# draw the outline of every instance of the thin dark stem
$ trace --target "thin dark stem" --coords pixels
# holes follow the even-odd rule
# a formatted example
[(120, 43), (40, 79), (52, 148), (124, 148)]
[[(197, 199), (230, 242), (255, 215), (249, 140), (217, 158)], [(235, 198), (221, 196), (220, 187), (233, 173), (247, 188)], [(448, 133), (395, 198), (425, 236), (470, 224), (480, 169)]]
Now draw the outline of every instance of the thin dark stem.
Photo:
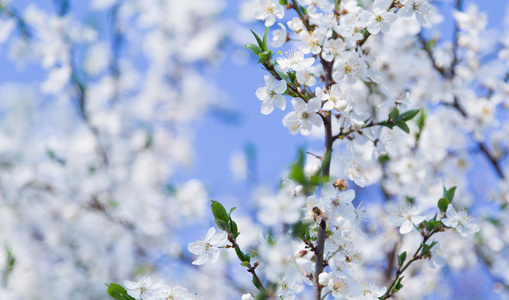
[(393, 295), (392, 290), (400, 277), (400, 276), (412, 263), (420, 259), (422, 259), (422, 255), (419, 255), (420, 251), (422, 250), (423, 246), (434, 234), (443, 230), (443, 228), (441, 224), (440, 226), (436, 228), (425, 236), (424, 237), (422, 242), (409, 261), (405, 264), (401, 266), (399, 266), (394, 278), (391, 284), (384, 295), (378, 299), (384, 300), (391, 297)]
[[(250, 262), (246, 267), (247, 267), (247, 271), (253, 275), (254, 282), (255, 281), (256, 281), (259, 287), (259, 290), (265, 292), (265, 289), (262, 282), (259, 277), (256, 273), (256, 268), (258, 265), (258, 263), (255, 263), (254, 267)], [(242, 252), (240, 249), (239, 245), (237, 243), (235, 238), (233, 238), (229, 233), (228, 239), (232, 245), (231, 244), (231, 248), (234, 248), (239, 251)]]
[(326, 223), (323, 219), (318, 227), (317, 244), (315, 251), (315, 275), (313, 279), (314, 300), (321, 300), (321, 287), (319, 283), (319, 275), (323, 272), (324, 266), (324, 258), (323, 260), (324, 252), (324, 248), (326, 236)]
[(15, 19), (24, 38), (28, 38), (32, 36), (31, 32), (29, 30), (28, 26), (24, 20), (15, 9), (4, 4), (0, 4), (0, 13), (4, 13), (8, 16)]
[(351, 128), (345, 132), (341, 131), (336, 135), (333, 136), (333, 141), (335, 141), (337, 139), (342, 139), (355, 132), (359, 132), (366, 128), (377, 126), (381, 126), (381, 123), (383, 122), (376, 122), (372, 121), (368, 123), (363, 125), (362, 128), (358, 129)]
[(293, 5), (292, 6), (299, 16), (299, 17), (302, 21), (309, 33), (310, 32), (312, 31), (312, 29), (302, 12), (299, 5), (298, 4), (296, 0), (292, 0)]
[[(317, 240), (315, 250), (315, 273), (313, 279), (314, 300), (321, 300), (321, 286), (319, 283), (319, 275), (323, 272), (324, 266), (324, 258), (323, 260), (326, 235), (326, 224), (325, 220), (321, 220), (320, 225), (318, 227)], [(323, 118), (325, 130), (325, 148), (322, 163), (322, 173), (324, 180), (330, 176), (330, 168), (332, 152), (332, 148), (334, 140), (332, 134), (332, 123), (331, 121), (332, 117), (330, 113)], [(326, 88), (329, 89), (335, 81), (332, 78), (332, 63), (322, 59), (321, 62), (323, 66), (326, 80)]]
[[(500, 166), (499, 162), (494, 156), (487, 148), (482, 142), (478, 142), (479, 149), (480, 149), (495, 169), (497, 173), (501, 179), (505, 179), (505, 175)], [(467, 118), (468, 116), (467, 112), (461, 107), (456, 97), (454, 97), (454, 101), (452, 106), (464, 117)]]
[(438, 71), (444, 78), (447, 77), (445, 69), (442, 67), (438, 66), (432, 52), (432, 48), (431, 50), (426, 44), (426, 42), (424, 39), (421, 32), (417, 36), (420, 42), (422, 47), (426, 52), (432, 63), (434, 69)]
[[(453, 61), (451, 67), (451, 78), (453, 78), (455, 74), (455, 68), (458, 62), (457, 50), (459, 45), (459, 29), (458, 24), (455, 20), (453, 40), (454, 38), (453, 46), (454, 44), (453, 53)], [(456, 9), (460, 11), (461, 11), (461, 4), (462, 4), (461, 0), (457, 0), (456, 5)]]
[[(264, 63), (264, 67), (278, 80), (284, 80), (277, 72), (272, 64), (266, 63)], [(305, 101), (307, 102), (307, 98), (305, 96), (298, 88), (298, 87), (293, 86), (291, 83), (287, 82), (287, 85), (290, 90)]]
[[(478, 146), (481, 151), (485, 156), (493, 167), (498, 175), (502, 179), (506, 178), (505, 174), (500, 166), (500, 162), (488, 149), (485, 144), (481, 142), (477, 142)], [(432, 62), (433, 67), (441, 74), (444, 79), (449, 78), (445, 71), (437, 66), (434, 58), (431, 52), (431, 50), (426, 47), (426, 43), (423, 38), (419, 35), (420, 40), (424, 50), (427, 52), (429, 57)], [(447, 105), (456, 109), (463, 117), (467, 118), (468, 115), (464, 108), (460, 105), (457, 97), (454, 97), (453, 103)], [(451, 68), (451, 75), (450, 76), (454, 76), (454, 64)]]

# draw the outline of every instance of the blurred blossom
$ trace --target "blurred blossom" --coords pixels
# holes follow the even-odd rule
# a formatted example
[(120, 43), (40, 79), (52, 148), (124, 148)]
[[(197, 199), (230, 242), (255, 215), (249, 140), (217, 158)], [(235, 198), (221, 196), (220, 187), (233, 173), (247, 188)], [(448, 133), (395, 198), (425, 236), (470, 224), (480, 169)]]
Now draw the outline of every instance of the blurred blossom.
[(247, 178), (249, 173), (248, 166), (248, 160), (245, 153), (242, 151), (237, 150), (231, 153), (228, 166), (234, 178), (235, 179), (239, 181), (245, 181)]
[(210, 261), (212, 263), (216, 262), (219, 257), (220, 253), (218, 247), (223, 246), (227, 243), (227, 233), (223, 231), (217, 234), (215, 228), (211, 227), (208, 232), (206, 236), (201, 240), (193, 242), (188, 245), (188, 250), (192, 253), (200, 256), (192, 262), (195, 265), (201, 265), (205, 263)]

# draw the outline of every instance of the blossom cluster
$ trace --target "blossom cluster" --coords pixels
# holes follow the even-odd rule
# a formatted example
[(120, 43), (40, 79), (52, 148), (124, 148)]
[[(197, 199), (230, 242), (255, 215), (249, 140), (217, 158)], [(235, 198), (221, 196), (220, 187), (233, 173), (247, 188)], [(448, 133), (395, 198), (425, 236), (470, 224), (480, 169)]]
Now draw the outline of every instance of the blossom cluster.
[[(223, 234), (215, 236), (212, 227), (204, 240), (189, 244), (189, 250), (198, 256), (194, 263), (218, 262), (219, 247), (234, 248), (236, 256), (252, 275), (257, 292), (245, 293), (241, 299), (254, 299), (255, 295), (288, 299), (327, 296), (342, 299), (386, 299), (397, 293), (403, 298), (421, 299), (427, 296), (440, 285), (442, 273), (435, 271), (446, 264), (456, 270), (471, 266), (483, 244), (476, 244), (486, 222), (475, 220), (466, 212), (473, 204), (468, 185), (468, 145), (475, 144), (491, 163), (502, 180), (507, 172), (500, 163), (509, 146), (501, 138), (507, 131), (506, 126), (489, 133), (500, 121), (494, 111), (506, 108), (506, 97), (497, 92), (505, 83), (501, 74), (509, 72), (508, 64), (500, 68), (504, 70), (485, 79), (480, 62), (487, 50), (479, 46), (486, 34), (484, 17), (474, 6), (453, 12), (456, 26), (453, 43), (432, 41), (423, 32), (440, 22), (443, 17), (432, 2), (425, 0), (388, 1), (376, 0), (368, 5), (361, 1), (292, 1), (256, 0), (245, 4), (253, 19), (262, 20), (267, 29), (263, 37), (254, 34), (257, 43), (245, 46), (258, 57), (267, 74), (263, 78), (265, 85), (257, 89), (255, 95), (261, 102), (261, 114), (269, 115), (277, 108), (284, 111), (290, 98), (293, 109), (281, 119), (290, 132), (321, 140), (325, 146), (324, 154), (301, 155), (282, 183), (276, 195), (261, 189), (255, 196), (258, 206), (257, 219), (267, 230), (260, 230), (258, 241), (247, 240), (248, 253), (240, 242), (244, 228), (239, 229), (231, 214), (213, 200), (212, 210), (216, 223)], [(363, 188), (369, 186), (380, 189), (384, 204), (358, 201), (368, 195)], [(272, 52), (267, 41), (272, 26), (293, 12), (294, 17), (272, 29), (272, 47), (292, 47), (284, 54)], [(428, 267), (420, 268), (419, 260), (426, 260)], [(500, 51), (499, 58), (505, 59), (505, 49)], [(489, 88), (488, 95), (483, 95), (482, 88)]]
[(151, 260), (161, 254), (155, 249), (164, 249), (169, 257), (178, 257), (183, 248), (176, 240), (166, 238), (183, 226), (202, 222), (206, 214), (208, 199), (204, 183), (196, 179), (176, 180), (176, 169), (191, 167), (195, 159), (192, 122), (213, 107), (220, 107), (221, 93), (196, 66), (197, 62), (206, 65), (219, 53), (219, 44), (225, 35), (218, 15), (223, 10), (220, 1), (196, 1), (185, 3), (178, 1), (95, 1), (64, 1), (19, 3), (15, 1), (0, 1), (0, 37), (2, 61), (9, 79), (0, 84), (0, 242), (1, 299), (32, 299), (51, 294), (53, 299), (98, 299), (104, 297), (104, 282), (132, 277), (143, 269), (158, 269)]
[(199, 300), (203, 299), (203, 295), (194, 294), (187, 291), (187, 289), (179, 286), (168, 285), (163, 283), (162, 281), (156, 282), (151, 278), (146, 276), (143, 276), (136, 282), (125, 280), (124, 283), (128, 295), (135, 299), (150, 300), (164, 300), (168, 299), (183, 300)]

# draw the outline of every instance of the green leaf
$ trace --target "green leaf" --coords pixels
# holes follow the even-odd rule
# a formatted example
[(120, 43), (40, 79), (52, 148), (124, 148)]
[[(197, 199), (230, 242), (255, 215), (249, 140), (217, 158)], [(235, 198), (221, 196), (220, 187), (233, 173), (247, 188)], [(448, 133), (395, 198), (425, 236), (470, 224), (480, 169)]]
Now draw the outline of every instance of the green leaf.
[(228, 214), (229, 218), (231, 214), (236, 208), (236, 207), (232, 207), (234, 208), (231, 208)]
[(451, 189), (447, 190), (446, 190), (444, 186), (444, 198), (448, 198), (446, 199), (451, 203), (454, 197), (455, 192), (456, 188), (457, 187), (452, 187)]
[(219, 229), (222, 229), (220, 230), (228, 232), (229, 228), (228, 227), (228, 223), (224, 221), (219, 219), (215, 219), (215, 222)]
[(267, 44), (267, 35), (269, 27), (267, 27), (264, 34), (263, 39), (263, 43), (262, 50), (266, 51), (267, 49), (268, 51)]
[[(256, 287), (260, 290), (263, 288), (258, 282), (254, 276), (253, 274), (253, 278), (252, 282), (255, 286)], [(264, 299), (266, 298), (261, 298)]]
[(272, 57), (272, 51), (270, 50), (266, 50), (258, 54), (259, 58), (260, 57), (259, 63), (265, 63), (271, 59)]
[(241, 251), (239, 246), (238, 245), (235, 247), (235, 251), (238, 257), (241, 261), (242, 262), (248, 261), (245, 256), (245, 254)]
[(423, 243), (422, 245), (421, 243), (422, 247), (421, 253), (424, 257), (428, 257), (432, 254), (430, 254), (431, 245), (428, 245)]
[(389, 118), (392, 120), (398, 120), (399, 116), (399, 111), (396, 107), (389, 115)]
[(388, 127), (388, 128), (393, 129), (395, 125), (395, 123), (393, 122), (383, 121), (379, 123), (381, 126)]
[(259, 48), (263, 50), (263, 43), (259, 36), (252, 30), (251, 31), (255, 37), (257, 41)]
[(418, 119), (417, 120), (417, 126), (421, 132), (424, 127), (427, 115), (428, 110), (426, 109), (422, 109)]
[(230, 231), (232, 235), (232, 236), (234, 239), (238, 237), (239, 234), (237, 224), (232, 220), (230, 220)]
[(396, 121), (396, 125), (400, 128), (405, 132), (408, 134), (410, 132), (409, 128), (405, 122), (406, 121)]
[(135, 300), (134, 298), (128, 295), (126, 290), (125, 289), (125, 288), (118, 284), (114, 283), (110, 283), (108, 286), (107, 293), (113, 298), (119, 300)]
[(281, 0), (279, 1), (280, 5), (287, 5), (288, 1), (287, 3), (287, 0)]
[(211, 199), (211, 204), (212, 202), (211, 208), (212, 206), (212, 212), (216, 220), (221, 220), (227, 223), (229, 222), (229, 217), (223, 205), (218, 202)]
[(403, 286), (401, 283), (402, 279), (406, 276), (401, 276), (403, 277), (398, 278), (392, 290), (393, 293), (395, 293), (399, 291)]
[(257, 295), (256, 296), (256, 300), (263, 300), (267, 299), (267, 295), (264, 294), (266, 293), (262, 290), (259, 291), (261, 292)]
[(441, 198), (438, 202), (438, 208), (439, 208), (441, 212), (446, 212), (447, 208), (449, 204), (449, 202), (447, 198)]
[(293, 180), (302, 185), (306, 184), (306, 178), (304, 170), (305, 158), (304, 149), (300, 147), (297, 160), (291, 165), (290, 171), (288, 177), (289, 179)]
[(431, 220), (429, 221), (424, 221), (425, 223), (425, 227), (428, 232), (432, 231), (433, 230), (438, 227), (441, 223), (440, 221), (435, 220)]
[(294, 71), (288, 71), (287, 74), (290, 81), (290, 83), (294, 84), (295, 85), (297, 81), (296, 76), (296, 72)]
[(247, 261), (243, 261), (245, 262), (241, 262), (241, 266), (245, 267), (249, 266), (250, 263)]
[(258, 46), (254, 44), (250, 43), (247, 44), (243, 47), (246, 48), (250, 50), (256, 54), (258, 55), (261, 51), (261, 48)]
[(401, 267), (406, 259), (407, 255), (406, 251), (404, 252), (399, 255), (398, 256), (398, 265)]
[(378, 158), (378, 162), (382, 163), (382, 164), (387, 162), (390, 161), (390, 157), (386, 154), (384, 155), (383, 155)]
[(420, 111), (420, 109), (416, 109), (418, 110), (410, 110), (405, 112), (399, 116), (398, 120), (401, 120), (406, 121), (410, 120), (416, 116)]
[(16, 259), (12, 252), (10, 248), (7, 245), (3, 247), (5, 251), (7, 256), (6, 259), (6, 271), (12, 270), (13, 269), (16, 262)]
[(293, 225), (292, 226), (292, 236), (296, 238), (305, 238), (309, 233), (310, 223), (305, 223), (301, 221), (299, 221), (299, 222)]

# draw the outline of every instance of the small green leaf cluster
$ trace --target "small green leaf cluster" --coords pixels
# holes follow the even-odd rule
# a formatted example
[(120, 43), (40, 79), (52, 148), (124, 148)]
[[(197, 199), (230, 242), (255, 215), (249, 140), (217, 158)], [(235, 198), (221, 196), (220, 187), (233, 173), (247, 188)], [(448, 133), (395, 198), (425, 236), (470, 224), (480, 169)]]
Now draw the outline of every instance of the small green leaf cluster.
[(272, 50), (268, 49), (267, 43), (267, 39), (268, 27), (267, 27), (263, 36), (263, 39), (261, 38), (252, 30), (251, 31), (255, 37), (258, 45), (251, 43), (246, 44), (245, 47), (246, 48), (250, 50), (254, 53), (260, 58), (258, 62), (259, 63), (265, 64), (270, 63), (271, 60), (273, 55)]
[(444, 186), (444, 188), (443, 196), (438, 202), (438, 207), (442, 213), (445, 213), (447, 209), (449, 204), (452, 203), (453, 198), (455, 193), (456, 187), (452, 187), (452, 188), (447, 190)]
[[(409, 128), (406, 122), (412, 119), (419, 113), (420, 109), (407, 111), (402, 114), (400, 114), (398, 109), (396, 107), (389, 115), (389, 120), (380, 122), (380, 125), (393, 129), (396, 126), (403, 130), (404, 132), (409, 133)], [(424, 121), (422, 121), (422, 126), (424, 126)]]
[[(324, 178), (322, 174), (323, 162), (321, 168), (314, 173), (311, 177), (306, 176), (304, 169), (306, 160), (305, 156), (305, 152), (304, 148), (300, 148), (298, 154), (297, 160), (291, 164), (288, 176), (289, 179), (297, 183), (303, 187), (305, 193), (308, 194), (313, 191), (316, 186), (320, 185), (324, 182), (328, 182), (328, 178)], [(322, 158), (322, 162), (326, 161), (329, 156), (330, 158), (330, 153), (326, 153), (328, 157)]]
[(111, 297), (117, 300), (135, 300), (134, 298), (128, 295), (126, 290), (125, 289), (125, 288), (118, 284), (114, 283), (110, 283), (110, 284), (106, 286), (108, 287), (107, 292)]
[(237, 208), (234, 207), (227, 213), (223, 205), (217, 201), (211, 200), (212, 206), (211, 205), (213, 215), (214, 215), (216, 226), (217, 224), (218, 228), (228, 233), (228, 239), (232, 244), (238, 257), (241, 261), (241, 265), (249, 267), (251, 259), (251, 254), (242, 252), (240, 248), (236, 243), (236, 239), (239, 235), (238, 227), (235, 221), (231, 217), (231, 213)]

